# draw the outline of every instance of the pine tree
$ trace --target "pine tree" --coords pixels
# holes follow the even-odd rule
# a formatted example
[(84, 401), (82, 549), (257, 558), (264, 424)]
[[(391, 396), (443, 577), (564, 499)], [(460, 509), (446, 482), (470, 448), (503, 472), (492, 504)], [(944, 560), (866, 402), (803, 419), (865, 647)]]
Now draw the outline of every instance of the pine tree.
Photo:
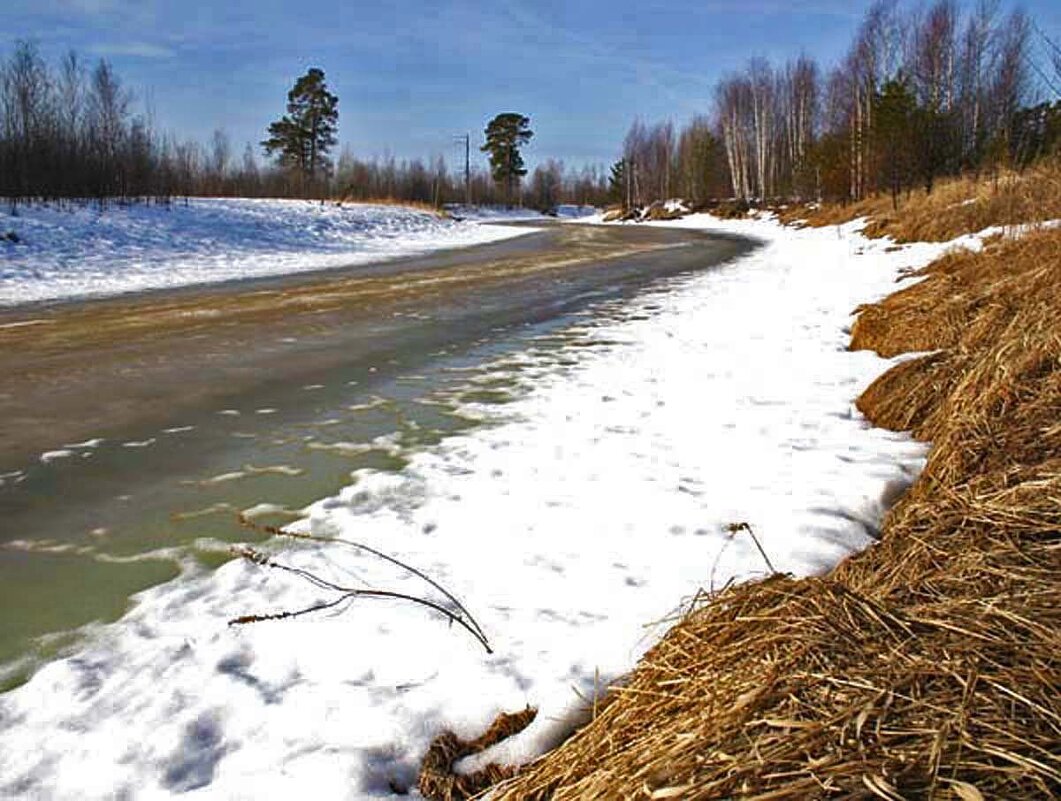
[(501, 113), (494, 117), (485, 129), (486, 141), (480, 150), (489, 154), (492, 178), (499, 186), (503, 187), (507, 203), (511, 205), (513, 196), (521, 178), (527, 173), (519, 148), (527, 144), (534, 134), (529, 128), (530, 118), (516, 113)]
[(627, 205), (627, 188), (626, 159), (620, 159), (611, 165), (608, 180), (608, 191), (609, 199), (622, 203), (624, 207)]
[(287, 114), (269, 126), (269, 138), (260, 142), (267, 155), (276, 157), (279, 165), (294, 171), (305, 187), (311, 187), (330, 173), (331, 164), (327, 154), (337, 141), (338, 97), (328, 91), (324, 79), (324, 72), (318, 68), (310, 68), (305, 75), (299, 78), (288, 94)]
[(918, 112), (916, 100), (901, 72), (895, 79), (887, 81), (875, 97), (873, 105), (874, 135), (879, 153), (882, 184), (887, 187), (891, 195), (894, 209), (898, 209), (898, 202), (901, 191), (909, 185), (912, 171), (911, 145), (918, 137), (916, 126)]

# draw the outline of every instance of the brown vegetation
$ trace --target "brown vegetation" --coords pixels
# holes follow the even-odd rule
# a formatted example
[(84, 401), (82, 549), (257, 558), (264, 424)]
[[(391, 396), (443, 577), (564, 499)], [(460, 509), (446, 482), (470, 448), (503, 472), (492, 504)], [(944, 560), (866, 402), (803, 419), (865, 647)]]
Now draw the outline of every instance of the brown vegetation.
[(454, 767), (456, 762), (466, 757), (480, 753), (527, 728), (537, 716), (537, 709), (529, 707), (515, 713), (501, 713), (480, 737), (465, 741), (451, 731), (444, 731), (433, 740), (422, 763), (418, 781), (418, 789), (424, 797), (433, 801), (456, 801), (469, 798), (501, 781), (512, 777), (518, 772), (518, 768), (491, 763), (479, 770), (468, 773), (457, 773)]
[(996, 177), (966, 177), (939, 183), (930, 195), (918, 189), (902, 201), (898, 210), (893, 210), (891, 198), (881, 195), (848, 205), (826, 204), (821, 206), (793, 205), (778, 212), (781, 220), (788, 223), (799, 222), (814, 227), (845, 223), (860, 218), (871, 219), (862, 233), (873, 238), (889, 235), (899, 242), (930, 241), (947, 241), (963, 234), (980, 231), (991, 226), (1007, 226), (1061, 219), (1061, 157), (1043, 161), (1021, 173), (1004, 173)]
[(915, 485), (887, 516), (881, 543), (842, 564), (827, 577), (798, 580), (782, 576), (726, 589), (689, 613), (604, 700), (595, 719), (558, 749), (497, 789), (494, 799), (595, 798), (958, 798), (1051, 798), (1061, 793), (1061, 541), (1061, 232), (1047, 229), (1015, 240), (995, 240), (982, 254), (951, 254), (922, 271), (922, 281), (862, 311), (852, 345), (890, 353), (936, 350), (895, 367), (866, 390), (858, 405), (876, 423), (934, 441), (927, 465)]
[(449, 213), (444, 209), (430, 203), (413, 200), (404, 200), (400, 198), (388, 197), (372, 197), (361, 199), (345, 195), (336, 199), (335, 203), (340, 206), (353, 205), (385, 206), (401, 208), (424, 212), (441, 217), (449, 217)]

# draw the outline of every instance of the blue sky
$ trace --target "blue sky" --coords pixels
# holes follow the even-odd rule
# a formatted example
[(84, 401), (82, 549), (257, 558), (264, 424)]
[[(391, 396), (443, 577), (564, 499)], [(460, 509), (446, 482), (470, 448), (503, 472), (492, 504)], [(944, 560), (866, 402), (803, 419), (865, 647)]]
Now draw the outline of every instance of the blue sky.
[[(443, 153), (454, 165), (459, 158), (453, 135), (470, 131), (477, 142), (488, 119), (501, 110), (530, 115), (536, 135), (526, 154), (531, 165), (550, 156), (574, 164), (611, 162), (632, 118), (685, 120), (710, 108), (712, 83), (721, 75), (744, 65), (753, 54), (780, 61), (805, 51), (827, 66), (842, 56), (868, 2), (755, 0), (590, 0), (586, 2), (555, 0), (437, 0), (433, 2), (344, 0), (225, 2), (217, 0), (3, 0), (4, 50), (17, 38), (35, 39), (50, 59), (72, 47), (90, 58), (107, 57), (136, 95), (140, 109), (149, 102), (159, 127), (206, 142), (215, 128), (226, 129), (238, 155), (246, 142), (258, 143), (268, 123), (282, 113), (287, 89), (308, 66), (320, 66), (340, 100), (340, 138), (362, 157), (391, 153), (400, 159)], [(1061, 10), (1055, 0), (1033, 0), (1023, 5), (1049, 34), (1061, 39)]]

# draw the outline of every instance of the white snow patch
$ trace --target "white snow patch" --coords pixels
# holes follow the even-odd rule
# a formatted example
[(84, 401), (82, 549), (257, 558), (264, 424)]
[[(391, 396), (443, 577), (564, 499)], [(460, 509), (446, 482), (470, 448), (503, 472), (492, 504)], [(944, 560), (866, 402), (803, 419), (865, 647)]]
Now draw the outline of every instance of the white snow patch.
[[(521, 207), (494, 206), (454, 204), (446, 204), (445, 209), (454, 219), (460, 221), (488, 222), (521, 221), (534, 220), (543, 221), (548, 218), (537, 210)], [(526, 231), (531, 229), (520, 229)]]
[[(465, 632), (412, 605), (358, 601), (343, 614), (230, 629), (225, 622), (234, 615), (297, 608), (330, 597), (293, 577), (240, 561), (150, 589), (120, 622), (100, 627), (92, 644), (41, 669), (28, 684), (0, 698), (0, 793), (60, 799), (170, 797), (189, 791), (218, 798), (390, 797), (392, 784), (410, 786), (430, 738), (445, 726), (465, 735), (478, 735), (498, 711), (540, 706), (538, 721), (503, 749), (511, 760), (538, 755), (575, 718), (595, 689), (626, 672), (662, 632), (655, 622), (699, 590), (764, 573), (763, 561), (748, 538), (724, 533), (726, 523), (748, 521), (778, 570), (817, 574), (871, 541), (885, 498), (916, 475), (926, 450), (909, 438), (869, 427), (853, 400), (891, 362), (847, 348), (852, 308), (890, 293), (901, 270), (924, 265), (946, 246), (917, 244), (894, 253), (856, 234), (857, 226), (795, 231), (765, 220), (722, 223), (701, 214), (664, 224), (745, 234), (763, 241), (762, 247), (715, 271), (669, 280), (636, 299), (604, 305), (568, 333), (568, 345), (533, 347), (494, 366), (497, 376), (524, 387), (510, 405), (474, 408), (489, 424), (413, 454), (400, 473), (360, 471), (355, 484), (309, 508), (300, 529), (359, 540), (424, 569), (461, 598), (489, 635), (495, 652), (488, 657)], [(276, 559), (343, 584), (431, 594), (426, 585), (350, 547), (278, 542)]]
[(983, 249), (985, 240), (994, 236), (1001, 236), (1007, 239), (1018, 239), (1032, 232), (1039, 230), (1048, 230), (1061, 226), (1061, 219), (1040, 222), (1014, 225), (991, 226), (978, 232), (958, 237), (949, 243), (950, 247), (967, 249), (978, 253)]
[(63, 447), (70, 449), (93, 449), (99, 447), (105, 440), (101, 438), (91, 438), (93, 439), (86, 440), (82, 442), (67, 444)]
[[(22, 242), (5, 250), (0, 265), (0, 307), (38, 301), (109, 295), (363, 264), (440, 249), (495, 241), (528, 233), (531, 229), (448, 220), (424, 211), (388, 206), (356, 205), (287, 200), (196, 198), (167, 207), (140, 205), (125, 207), (110, 206), (103, 212), (90, 203), (61, 209), (46, 205), (21, 206), (14, 221)], [(5, 325), (46, 324), (44, 319)]]
[(25, 477), (25, 471), (17, 470), (4, 473), (0, 473), (0, 487), (2, 487), (9, 483), (17, 484), (22, 482)]
[(40, 455), (40, 461), (45, 464), (47, 464), (60, 459), (68, 458), (74, 455), (74, 451), (69, 449), (55, 449), (57, 450), (46, 451)]
[(570, 204), (561, 204), (556, 207), (556, 216), (562, 220), (581, 221), (592, 217), (598, 213), (599, 209), (593, 206)]

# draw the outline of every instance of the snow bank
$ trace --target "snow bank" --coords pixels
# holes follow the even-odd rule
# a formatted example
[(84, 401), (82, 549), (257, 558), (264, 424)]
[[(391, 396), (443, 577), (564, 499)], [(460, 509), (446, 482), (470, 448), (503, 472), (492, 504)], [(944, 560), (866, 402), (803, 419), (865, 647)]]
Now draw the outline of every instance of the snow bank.
[[(884, 498), (917, 474), (925, 449), (906, 437), (871, 428), (852, 406), (855, 396), (890, 363), (846, 348), (852, 308), (890, 293), (900, 269), (923, 265), (943, 247), (913, 246), (886, 253), (887, 243), (865, 241), (851, 227), (794, 231), (763, 220), (722, 223), (697, 215), (668, 225), (736, 232), (760, 238), (764, 246), (714, 271), (666, 281), (632, 301), (603, 303), (565, 335), (496, 362), (485, 378), (523, 387), (511, 404), (465, 410), (481, 414), (485, 425), (414, 454), (400, 473), (362, 472), (354, 485), (308, 509), (304, 530), (359, 539), (428, 571), (465, 602), (493, 642), (490, 657), (465, 632), (414, 606), (358, 601), (342, 615), (229, 629), (224, 622), (235, 614), (298, 607), (327, 597), (294, 577), (240, 562), (148, 590), (123, 621), (97, 629), (93, 645), (43, 668), (28, 684), (0, 698), (0, 795), (70, 799), (113, 797), (156, 798), (186, 793), (192, 798), (387, 797), (411, 784), (429, 740), (442, 726), (477, 736), (498, 711), (540, 706), (539, 719), (523, 734), (500, 747), (504, 758), (529, 759), (566, 730), (599, 688), (629, 669), (663, 630), (656, 622), (699, 590), (762, 574), (763, 560), (748, 537), (724, 532), (729, 522), (748, 521), (777, 569), (802, 574), (822, 572), (847, 554), (870, 544)], [(280, 543), (278, 559), (349, 585), (422, 593), (423, 584), (349, 548)]]
[(455, 219), (470, 221), (493, 222), (536, 220), (544, 220), (548, 218), (537, 210), (521, 207), (492, 206), (455, 204), (447, 204), (444, 209)]
[(533, 209), (521, 207), (487, 206), (468, 206), (461, 204), (447, 204), (446, 209), (453, 217), (463, 220), (493, 222), (538, 220), (540, 221), (558, 218), (564, 220), (582, 220), (593, 216), (599, 211), (596, 207), (573, 204), (561, 204), (556, 207), (554, 215), (547, 215)]
[(556, 214), (558, 218), (568, 220), (577, 220), (581, 221), (591, 218), (599, 212), (599, 209), (593, 206), (570, 204), (561, 204), (556, 207)]
[(39, 301), (107, 295), (348, 266), (502, 239), (527, 233), (530, 229), (481, 225), (444, 219), (428, 212), (391, 206), (321, 204), (313, 201), (241, 199), (192, 199), (187, 205), (179, 201), (168, 207), (139, 205), (101, 210), (90, 204), (61, 209), (51, 206), (19, 207), (17, 217), (6, 217), (0, 226), (16, 230), (20, 243), (0, 242), (0, 306)]

